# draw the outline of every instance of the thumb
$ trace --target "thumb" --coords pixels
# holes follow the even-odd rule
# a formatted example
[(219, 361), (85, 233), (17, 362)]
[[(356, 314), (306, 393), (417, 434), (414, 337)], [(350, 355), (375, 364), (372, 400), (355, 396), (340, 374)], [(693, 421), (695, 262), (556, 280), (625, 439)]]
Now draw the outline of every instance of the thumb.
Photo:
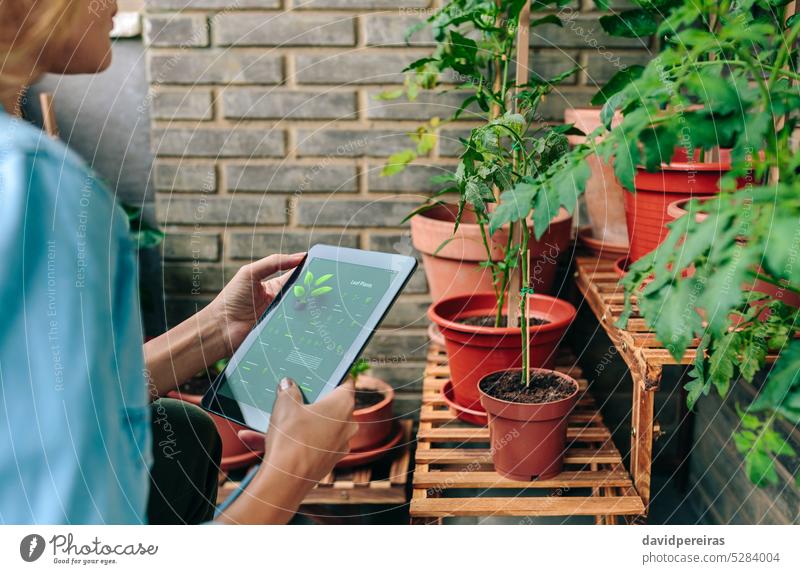
[(280, 380), (278, 387), (278, 395), (275, 407), (279, 408), (286, 403), (294, 403), (298, 405), (303, 405), (304, 403), (303, 397), (301, 391), (293, 380), (287, 377)]
[(313, 405), (322, 411), (330, 412), (331, 415), (338, 415), (349, 419), (354, 408), (355, 396), (355, 386), (352, 379), (348, 378), (345, 382), (340, 385), (329, 394), (321, 400)]

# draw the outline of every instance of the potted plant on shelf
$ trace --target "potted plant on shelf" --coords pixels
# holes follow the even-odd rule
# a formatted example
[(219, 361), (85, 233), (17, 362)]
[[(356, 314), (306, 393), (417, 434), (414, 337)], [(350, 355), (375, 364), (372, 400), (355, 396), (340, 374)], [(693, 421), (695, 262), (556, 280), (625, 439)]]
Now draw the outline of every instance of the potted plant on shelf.
[[(471, 130), (453, 178), (459, 197), (453, 212), (456, 232), (461, 226), (463, 214), (469, 211), (475, 218), (479, 237), (484, 247), (484, 267), (491, 280), (487, 285), (466, 284), (468, 293), (444, 297), (430, 306), (429, 316), (444, 337), (449, 360), (451, 380), (444, 388), (445, 399), (463, 420), (485, 425), (487, 420), (478, 391), (478, 382), (490, 372), (521, 367), (521, 349), (530, 349), (532, 367), (549, 367), (553, 365), (558, 344), (575, 315), (575, 308), (565, 301), (538, 293), (542, 288), (544, 270), (537, 253), (538, 242), (557, 225), (569, 219), (588, 176), (588, 168), (575, 167), (566, 180), (559, 175), (569, 154), (567, 135), (575, 131), (572, 126), (550, 126), (541, 121), (538, 108), (544, 97), (561, 81), (577, 70), (573, 69), (551, 79), (535, 76), (525, 83), (502, 81), (498, 107), (507, 111)], [(516, 78), (527, 78), (528, 34), (528, 7), (522, 2), (518, 5), (526, 21), (520, 22), (520, 13), (513, 13), (513, 19), (499, 24), (519, 33), (520, 39), (510, 33), (517, 62)], [(536, 285), (537, 294), (525, 298), (530, 311), (524, 328), (518, 319), (519, 274), (524, 275), (526, 284)], [(519, 265), (521, 249), (526, 255), (524, 265)], [(559, 246), (551, 256), (554, 264)], [(438, 205), (435, 199), (427, 205)], [(546, 16), (538, 20), (552, 21)]]
[[(728, 147), (730, 163), (704, 173), (715, 183), (703, 191), (718, 191), (699, 204), (694, 202), (668, 226), (668, 236), (656, 249), (633, 263), (624, 278), (626, 310), (618, 323), (624, 327), (631, 312), (633, 295), (648, 326), (677, 360), (693, 342), (700, 342), (686, 389), (689, 408), (714, 388), (724, 398), (738, 377), (755, 384), (770, 354), (777, 359), (758, 384), (756, 400), (741, 411), (741, 426), (734, 438), (752, 482), (761, 485), (778, 483), (775, 459), (797, 453), (774, 428), (778, 419), (800, 425), (800, 310), (785, 302), (800, 295), (800, 268), (795, 261), (800, 238), (800, 182), (797, 175), (800, 156), (791, 143), (800, 108), (800, 95), (796, 83), (800, 77), (790, 66), (800, 28), (800, 19), (774, 14), (774, 5), (765, 0), (741, 4), (688, 2), (675, 4), (659, 30), (666, 37), (665, 50), (633, 81), (610, 97), (603, 114), (607, 120), (614, 108), (622, 108), (625, 118), (600, 144), (616, 155), (615, 170), (626, 187), (639, 178), (637, 165), (641, 147), (651, 168), (680, 142), (681, 133), (701, 153)], [(666, 172), (656, 176), (659, 186), (671, 176)]]
[[(687, 70), (691, 63), (713, 61), (714, 51), (697, 50), (696, 40), (702, 35), (713, 36), (720, 23), (713, 21), (704, 24), (703, 30), (677, 29), (682, 23), (664, 16), (683, 5), (680, 0), (655, 3), (638, 3), (636, 8), (609, 13), (599, 20), (609, 35), (641, 38), (658, 34), (669, 40), (661, 43), (664, 48), (647, 67), (633, 66), (620, 70), (592, 100), (593, 105), (606, 103), (601, 117), (609, 128), (615, 110), (625, 116), (606, 144), (597, 151), (613, 163), (616, 175), (625, 190), (623, 195), (630, 249), (628, 262), (635, 261), (658, 246), (667, 235), (668, 205), (677, 200), (716, 194), (720, 189), (721, 179), (730, 172), (729, 132), (715, 130), (715, 123), (730, 112), (723, 101), (714, 101), (715, 96), (725, 97), (722, 92), (705, 93), (710, 79), (717, 88), (725, 81), (722, 77), (711, 78), (698, 67), (694, 78), (681, 77), (680, 68)], [(671, 60), (675, 55), (669, 42), (686, 42), (689, 59), (683, 62)]]
[[(468, 109), (472, 118), (486, 122), (508, 114), (512, 105), (510, 94), (515, 87), (513, 71), (519, 15), (526, 3), (522, 0), (499, 0), (495, 2), (480, 2), (473, 0), (449, 0), (422, 24), (433, 28), (436, 47), (431, 55), (413, 62), (409, 67), (404, 89), (386, 92), (380, 97), (391, 100), (402, 96), (413, 102), (421, 90), (440, 88), (444, 84), (448, 90), (464, 93), (464, 101), (447, 122), (457, 121)], [(491, 190), (464, 187), (463, 179), (454, 174), (436, 178), (446, 186), (409, 215), (413, 245), (422, 255), (424, 267), (433, 301), (437, 301), (446, 295), (466, 294), (494, 290), (506, 270), (505, 247), (507, 240), (502, 234), (496, 237), (486, 236), (488, 218), (482, 204), (490, 200)], [(531, 246), (540, 292), (549, 292), (553, 289), (558, 256), (566, 250), (570, 241), (572, 215), (564, 211), (556, 212), (546, 231)], [(410, 135), (417, 146), (391, 155), (382, 173), (388, 176), (402, 171), (406, 165), (431, 151), (444, 122), (434, 118)], [(531, 26), (562, 25), (560, 19), (550, 12), (531, 21)], [(538, 11), (565, 4), (565, 0), (548, 0), (534, 3)], [(449, 204), (444, 198), (457, 193), (464, 201)], [(475, 199), (481, 203), (477, 210), (474, 204)]]
[(364, 451), (380, 447), (386, 443), (395, 427), (395, 422), (393, 414), (394, 390), (389, 384), (382, 380), (367, 374), (370, 368), (369, 362), (360, 358), (351, 368), (350, 375), (356, 385), (354, 420), (358, 425), (358, 431), (350, 441), (351, 452)]

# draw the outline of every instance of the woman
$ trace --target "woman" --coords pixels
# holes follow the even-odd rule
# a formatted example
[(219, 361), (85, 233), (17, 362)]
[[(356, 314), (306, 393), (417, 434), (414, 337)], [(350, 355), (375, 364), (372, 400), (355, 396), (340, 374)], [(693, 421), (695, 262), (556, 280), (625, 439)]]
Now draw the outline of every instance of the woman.
[[(0, 2), (0, 133), (0, 242), (4, 263), (0, 291), (4, 311), (0, 339), (0, 523), (93, 523), (202, 522), (213, 519), (220, 448), (219, 438), (207, 414), (187, 404), (160, 398), (201, 369), (236, 350), (286, 278), (266, 279), (301, 262), (303, 254), (271, 256), (243, 267), (210, 305), (185, 322), (142, 347), (134, 249), (130, 242), (126, 219), (108, 191), (75, 154), (16, 117), (23, 90), (45, 73), (98, 73), (109, 66), (111, 54), (109, 36), (116, 7), (115, 0), (18, 0)], [(241, 435), (252, 448), (265, 449), (264, 461), (255, 479), (218, 520), (227, 523), (281, 523), (289, 521), (308, 491), (329, 471), (347, 450), (348, 441), (354, 433), (352, 384), (345, 384), (316, 405), (304, 405), (298, 388), (284, 379), (266, 437), (251, 431)]]

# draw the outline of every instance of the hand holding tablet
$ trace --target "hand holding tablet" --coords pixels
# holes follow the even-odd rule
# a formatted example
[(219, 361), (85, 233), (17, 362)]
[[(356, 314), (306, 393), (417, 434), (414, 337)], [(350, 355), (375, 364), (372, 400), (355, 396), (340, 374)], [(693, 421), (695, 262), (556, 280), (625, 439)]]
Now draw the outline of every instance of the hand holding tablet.
[(203, 399), (203, 406), (210, 411), (262, 432), (268, 428), (271, 411), (277, 397), (278, 382), (287, 377), (294, 380), (306, 402), (312, 403), (330, 393), (345, 377), (416, 267), (416, 260), (411, 257), (316, 244), (311, 250), (302, 265), (298, 266), (258, 323), (234, 354), (226, 368)]

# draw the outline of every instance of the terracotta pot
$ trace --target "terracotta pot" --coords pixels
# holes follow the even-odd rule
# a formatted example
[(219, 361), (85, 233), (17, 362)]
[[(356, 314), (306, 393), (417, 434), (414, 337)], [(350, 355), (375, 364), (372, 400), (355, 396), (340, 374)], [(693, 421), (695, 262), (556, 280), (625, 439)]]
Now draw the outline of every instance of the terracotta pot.
[[(445, 297), (493, 290), (490, 271), (480, 264), (488, 259), (480, 229), (473, 213), (467, 211), (463, 215), (459, 228), (453, 236), (453, 229), (457, 209), (456, 205), (442, 205), (411, 218), (412, 245), (421, 253), (432, 300), (437, 301)], [(554, 284), (558, 258), (570, 247), (572, 218), (566, 210), (562, 209), (557, 217), (553, 219), (548, 230), (539, 241), (531, 240), (531, 276), (534, 287), (543, 292), (551, 292)], [(489, 242), (493, 261), (502, 261), (507, 238), (507, 230), (498, 230)]]
[(394, 426), (393, 403), (395, 394), (393, 388), (383, 380), (367, 375), (360, 375), (357, 380), (357, 389), (377, 390), (384, 395), (383, 400), (373, 406), (354, 410), (353, 419), (358, 423), (358, 430), (349, 443), (351, 452), (364, 451), (380, 446), (389, 438)]
[[(591, 170), (591, 175), (587, 181), (584, 195), (593, 237), (598, 241), (611, 244), (628, 246), (628, 239), (623, 196), (624, 190), (615, 177), (613, 167), (610, 163), (606, 162), (596, 153), (587, 157), (587, 162)], [(573, 124), (587, 135), (593, 132), (603, 124), (600, 118), (600, 108), (576, 108), (564, 110), (564, 120), (565, 124)], [(585, 142), (585, 136), (567, 136), (572, 146)]]
[[(239, 459), (251, 459), (246, 455), (254, 453), (238, 438), (238, 432), (242, 430), (250, 430), (246, 427), (238, 424), (212, 413), (208, 413), (214, 422), (222, 442), (222, 465), (223, 469), (234, 468), (237, 464), (229, 465), (226, 461), (235, 461)], [(200, 406), (202, 399), (202, 395), (197, 395), (185, 393), (178, 391), (170, 391), (167, 396), (188, 402), (195, 405)]]
[(558, 475), (562, 470), (566, 444), (567, 418), (578, 401), (578, 383), (564, 373), (542, 369), (531, 369), (532, 373), (554, 374), (573, 385), (574, 391), (569, 397), (548, 403), (517, 403), (497, 399), (485, 393), (481, 382), (480, 394), (481, 402), (488, 415), (492, 456), (495, 468), (498, 473), (512, 480), (530, 481), (535, 478), (546, 479)]
[(719, 179), (730, 170), (730, 165), (725, 163), (706, 164), (693, 162), (683, 163), (672, 162), (654, 173), (647, 172), (642, 166), (638, 168), (634, 183), (636, 192), (624, 192), (626, 218), (630, 245), (630, 261), (634, 262), (656, 248), (668, 235), (667, 223), (672, 220), (666, 211), (670, 203), (695, 197), (712, 195), (719, 192)]
[[(429, 318), (437, 325), (445, 339), (449, 362), (454, 401), (465, 408), (481, 411), (478, 383), (483, 377), (492, 372), (521, 367), (521, 329), (517, 327), (487, 327), (467, 325), (457, 321), (466, 317), (494, 315), (497, 308), (497, 302), (492, 292), (449, 297), (431, 305), (428, 311)], [(530, 316), (548, 320), (548, 324), (529, 327), (531, 367), (551, 368), (554, 364), (557, 348), (567, 329), (576, 316), (576, 310), (570, 303), (547, 295), (533, 295), (528, 298)]]

